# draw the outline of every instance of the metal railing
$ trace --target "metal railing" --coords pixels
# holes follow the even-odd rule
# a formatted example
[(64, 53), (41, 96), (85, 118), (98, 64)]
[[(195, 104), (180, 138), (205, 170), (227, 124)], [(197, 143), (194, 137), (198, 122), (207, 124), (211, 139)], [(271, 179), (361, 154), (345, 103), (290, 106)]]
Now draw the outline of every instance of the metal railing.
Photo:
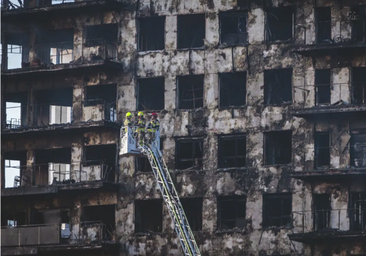
[[(76, 1), (72, 0), (38, 0), (32, 5), (29, 4), (29, 1), (19, 0), (16, 1), (12, 0), (2, 0), (1, 2), (1, 6), (2, 10), (12, 10), (16, 9), (33, 8), (39, 7), (57, 5), (59, 4), (72, 3)], [(89, 0), (85, 0), (83, 1), (87, 1)]]
[(49, 65), (64, 64), (69, 63), (73, 61), (73, 41), (68, 41), (66, 42), (60, 42), (56, 43), (44, 44), (34, 45), (33, 47), (35, 51), (36, 55), (36, 59), (31, 62), (30, 65), (33, 66)]
[(341, 232), (348, 231), (359, 231), (366, 230), (366, 208), (361, 208), (347, 209), (327, 209), (308, 211), (296, 211), (292, 212), (292, 217), (294, 225), (294, 229), (295, 233), (323, 232), (331, 232), (337, 231)]
[(98, 38), (94, 39), (87, 39), (83, 45), (83, 47), (82, 56), (83, 60), (95, 61), (102, 60), (110, 60), (117, 61), (118, 57), (118, 42), (114, 42), (101, 38)]
[[(84, 104), (84, 116), (86, 116), (86, 121), (91, 120), (95, 121), (102, 120), (116, 122), (117, 120), (116, 102), (107, 102), (102, 99), (93, 99), (91, 100), (85, 100), (83, 106)], [(89, 111), (88, 113), (85, 108), (96, 108), (98, 109), (99, 115), (94, 113), (94, 115), (89, 117), (88, 115)]]
[(115, 234), (114, 233), (114, 228), (112, 225), (108, 225), (100, 221), (86, 221), (80, 223), (78, 233), (72, 233), (71, 237), (70, 238), (70, 244), (100, 244), (104, 242), (113, 242)]

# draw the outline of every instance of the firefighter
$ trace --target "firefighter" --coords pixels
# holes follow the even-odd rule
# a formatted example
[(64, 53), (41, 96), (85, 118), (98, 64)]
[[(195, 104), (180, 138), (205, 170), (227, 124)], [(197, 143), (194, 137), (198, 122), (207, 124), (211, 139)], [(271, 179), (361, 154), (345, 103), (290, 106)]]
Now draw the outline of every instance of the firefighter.
[(138, 111), (138, 120), (136, 124), (138, 128), (137, 129), (138, 134), (139, 138), (139, 142), (141, 146), (142, 145), (144, 141), (145, 133), (146, 121), (144, 117), (144, 113), (140, 111), (139, 113)]
[(158, 129), (159, 131), (160, 125), (160, 120), (159, 122), (157, 113), (153, 112), (151, 115), (151, 120), (148, 125), (147, 128), (149, 133), (150, 143), (152, 143), (155, 139), (155, 134)]
[(132, 128), (132, 123), (133, 125), (132, 120), (132, 116), (131, 112), (127, 112), (126, 114), (126, 118), (124, 122), (125, 130), (126, 134), (128, 129), (126, 128), (128, 127)]

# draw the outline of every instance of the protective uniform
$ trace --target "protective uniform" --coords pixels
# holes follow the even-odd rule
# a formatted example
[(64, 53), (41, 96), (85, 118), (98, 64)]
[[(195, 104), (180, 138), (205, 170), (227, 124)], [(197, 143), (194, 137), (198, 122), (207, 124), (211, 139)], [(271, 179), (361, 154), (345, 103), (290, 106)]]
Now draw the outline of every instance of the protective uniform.
[(144, 141), (145, 134), (146, 120), (145, 120), (143, 112), (139, 112), (138, 115), (139, 118), (136, 124), (138, 128), (137, 129), (138, 134), (139, 138), (139, 142), (141, 146), (142, 145)]
[(132, 120), (132, 116), (131, 112), (127, 112), (129, 113), (126, 113), (126, 118), (124, 122), (125, 130), (126, 133), (127, 131), (127, 127), (133, 128), (132, 127), (132, 123), (133, 125)]
[(152, 113), (151, 120), (148, 125), (147, 128), (149, 133), (150, 143), (155, 140), (155, 134), (158, 129), (159, 131), (160, 126), (160, 122), (157, 118), (157, 114), (156, 113)]

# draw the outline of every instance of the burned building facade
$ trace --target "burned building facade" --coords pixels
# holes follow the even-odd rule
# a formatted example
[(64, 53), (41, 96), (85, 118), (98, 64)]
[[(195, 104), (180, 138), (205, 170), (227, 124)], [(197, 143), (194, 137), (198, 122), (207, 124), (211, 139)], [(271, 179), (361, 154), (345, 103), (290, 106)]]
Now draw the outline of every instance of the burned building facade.
[(359, 0), (222, 0), (192, 1), (136, 0), (17, 1), (3, 0), (2, 5), (1, 70), (2, 80), (2, 166), (1, 171), (2, 197), (2, 254), (7, 255), (51, 255), (68, 253), (75, 255), (182, 255), (181, 247), (147, 159), (142, 156), (119, 157), (120, 131), (126, 112), (158, 112), (161, 123), (161, 148), (202, 255), (338, 255), (366, 255), (366, 78), (366, 2)]

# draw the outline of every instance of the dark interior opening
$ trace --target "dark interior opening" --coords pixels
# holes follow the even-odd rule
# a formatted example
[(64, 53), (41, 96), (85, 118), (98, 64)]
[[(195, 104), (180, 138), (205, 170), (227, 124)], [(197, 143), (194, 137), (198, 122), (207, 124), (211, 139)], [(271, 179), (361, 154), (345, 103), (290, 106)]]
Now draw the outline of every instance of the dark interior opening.
[(359, 67), (355, 68), (352, 68), (352, 103), (357, 105), (361, 105), (366, 103), (366, 68), (364, 67)]
[(138, 105), (138, 110), (160, 110), (164, 109), (164, 95), (165, 91), (164, 84), (164, 80), (163, 76), (158, 78), (149, 78), (139, 79), (138, 82), (138, 97), (137, 101)]
[(139, 156), (135, 158), (136, 170), (140, 172), (152, 172), (152, 169), (147, 157), (144, 156), (142, 157)]
[(202, 198), (181, 198), (180, 201), (184, 210), (187, 219), (192, 231), (198, 231), (202, 230), (202, 202), (203, 202)]
[(329, 167), (330, 163), (330, 137), (329, 132), (315, 132), (315, 168), (328, 167)]
[(316, 15), (316, 27), (317, 43), (330, 43), (332, 42), (331, 33), (331, 7), (316, 7), (315, 13)]
[(313, 218), (314, 224), (314, 231), (318, 231), (326, 229), (330, 227), (330, 212), (331, 208), (330, 201), (330, 195), (328, 194), (313, 194), (314, 214)]
[(139, 51), (159, 50), (163, 50), (165, 47), (165, 17), (153, 17), (149, 18), (143, 18), (139, 19)]
[(191, 14), (189, 15), (178, 15), (178, 27), (177, 31), (178, 35), (178, 49), (203, 47), (204, 43), (203, 39), (205, 38), (205, 14)]
[(315, 70), (315, 95), (316, 105), (322, 105), (329, 104), (330, 102), (330, 93), (331, 74), (330, 69), (319, 69)]
[(18, 211), (14, 212), (2, 212), (1, 215), (1, 226), (4, 227), (8, 226), (9, 227), (14, 227), (26, 225), (26, 211)]
[(293, 23), (293, 12), (291, 6), (284, 7), (279, 7), (273, 8), (267, 11), (267, 18), (266, 35), (267, 41), (273, 42), (276, 41), (283, 41), (292, 39)]
[(247, 13), (242, 11), (243, 12), (224, 12), (220, 13), (221, 29), (221, 34), (220, 36), (221, 40), (221, 44), (232, 45), (245, 45), (247, 41), (247, 34), (246, 27), (247, 17)]
[(241, 229), (245, 227), (246, 223), (245, 219), (246, 211), (246, 201), (245, 197), (239, 196), (227, 196), (225, 197), (218, 197), (218, 224), (220, 230), (227, 230), (235, 228), (239, 228)]
[(292, 160), (292, 131), (275, 131), (273, 132), (269, 132), (265, 133), (265, 155), (267, 165), (284, 164), (289, 164)]
[(244, 134), (240, 136), (224, 136), (220, 137), (219, 142), (219, 164), (220, 168), (242, 167), (246, 167), (246, 138)]
[(249, 8), (249, 0), (237, 0), (237, 7), (242, 8), (244, 9)]
[(278, 194), (263, 194), (263, 227), (284, 227), (282, 226), (290, 227), (292, 224), (291, 220), (292, 206), (292, 195), (289, 193), (280, 193)]
[(350, 152), (351, 162), (351, 166), (356, 167), (365, 167), (366, 165), (366, 134), (362, 133), (358, 134), (357, 133), (351, 135), (351, 143)]
[[(106, 205), (88, 206), (84, 206), (83, 209), (81, 219), (82, 223), (81, 224), (82, 227), (94, 226), (98, 228), (97, 232), (102, 232), (103, 237), (101, 238), (105, 241), (113, 240), (115, 228), (115, 204), (111, 205)], [(92, 223), (101, 223), (104, 225), (97, 225)]]
[(366, 31), (366, 5), (360, 5), (356, 6), (351, 9), (350, 17), (352, 29), (351, 37), (353, 41), (359, 42), (363, 42), (365, 41)]
[(95, 46), (102, 45), (105, 43), (102, 41), (112, 42), (114, 43), (118, 41), (118, 25), (116, 24), (103, 24), (99, 25), (85, 26), (86, 38), (86, 45), (89, 46)]
[(116, 121), (116, 95), (117, 93), (115, 84), (112, 85), (108, 84), (109, 85), (105, 85), (87, 86), (85, 89), (85, 97), (84, 106), (95, 106), (100, 104), (103, 105), (104, 114), (103, 118), (106, 120), (112, 121)]
[(276, 69), (272, 70), (264, 70), (264, 100), (266, 105), (276, 105), (287, 104), (292, 102), (292, 69)]
[(158, 232), (162, 232), (162, 200), (135, 200), (135, 232), (137, 233)]
[(176, 169), (182, 169), (180, 170), (190, 169), (201, 170), (203, 166), (202, 167), (203, 149), (203, 140), (199, 139), (180, 139), (176, 141)]
[(84, 161), (83, 166), (102, 165), (103, 170), (102, 177), (102, 178), (106, 180), (113, 181), (115, 180), (116, 156), (116, 145), (114, 144), (110, 144), (106, 145), (101, 145), (85, 146), (84, 149)]
[(366, 193), (364, 192), (353, 192), (351, 193), (350, 194), (350, 201), (349, 206), (350, 212), (349, 217), (350, 215), (350, 229), (353, 231), (361, 231), (366, 229)]
[(191, 76), (181, 76), (177, 78), (178, 88), (178, 108), (181, 109), (194, 109), (203, 107), (204, 76), (202, 75), (195, 75)]
[(219, 75), (220, 81), (220, 107), (235, 107), (244, 106), (246, 103), (246, 72), (238, 72), (236, 73), (222, 73)]

